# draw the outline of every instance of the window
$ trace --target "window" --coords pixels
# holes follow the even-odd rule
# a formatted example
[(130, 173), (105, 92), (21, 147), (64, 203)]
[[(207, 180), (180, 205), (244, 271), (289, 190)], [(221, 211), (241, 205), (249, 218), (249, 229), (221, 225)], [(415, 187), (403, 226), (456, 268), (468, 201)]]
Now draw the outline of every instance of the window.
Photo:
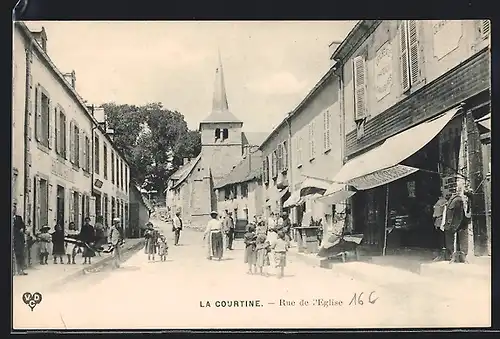
[(74, 230), (78, 230), (79, 228), (79, 196), (78, 192), (73, 192), (72, 196), (73, 212), (73, 213), (72, 217), (75, 224)]
[(295, 141), (296, 146), (297, 162), (297, 167), (303, 166), (302, 165), (302, 141), (303, 141), (302, 137), (298, 136), (296, 136)]
[(85, 136), (85, 170), (88, 172), (90, 172), (91, 161), (91, 157), (90, 155), (91, 153), (90, 140), (88, 136)]
[(94, 154), (95, 159), (94, 164), (94, 172), (97, 174), (99, 174), (100, 162), (100, 150), (99, 137), (97, 136), (95, 136), (94, 141), (94, 149), (95, 147)]
[(73, 163), (77, 166), (81, 165), (80, 164), (80, 132), (78, 126), (75, 125), (73, 128), (73, 154), (72, 152), (73, 158)]
[(55, 132), (55, 145), (56, 153), (62, 157), (66, 159), (67, 143), (66, 138), (67, 133), (66, 126), (66, 117), (64, 111), (61, 109), (56, 107), (54, 110)]
[(35, 94), (36, 106), (35, 108), (36, 112), (36, 119), (35, 126), (36, 138), (39, 143), (47, 147), (51, 146), (50, 145), (50, 122), (51, 118), (50, 109), (50, 100), (48, 96), (42, 90), (41, 86), (37, 86)]
[(230, 199), (231, 191), (230, 187), (228, 186), (227, 185), (224, 189), (224, 200), (228, 200)]
[(287, 170), (288, 168), (288, 148), (287, 141), (284, 141), (283, 144), (282, 148), (283, 156), (282, 154), (283, 160), (283, 166), (282, 170)]
[(216, 128), (215, 131), (215, 138), (216, 140), (220, 138), (221, 136), (221, 132), (220, 128)]
[(107, 147), (105, 143), (103, 145), (103, 169), (104, 179), (108, 179), (108, 170), (107, 151)]
[(276, 155), (276, 163), (277, 174), (279, 174), (282, 170), (282, 145), (280, 144), (278, 144), (276, 151), (275, 149)]
[(223, 132), (222, 139), (224, 140), (228, 139), (228, 130), (229, 129), (225, 128), (221, 131)]
[(116, 213), (116, 202), (115, 197), (112, 197), (111, 202), (111, 208), (112, 216), (110, 217), (115, 218), (117, 216)]
[(111, 152), (111, 179), (113, 185), (115, 182), (115, 157), (113, 152)]
[(116, 185), (118, 188), (120, 184), (120, 180), (119, 163), (119, 159), (117, 154), (116, 159), (115, 169), (116, 171)]
[(402, 91), (406, 92), (420, 80), (421, 76), (421, 71), (419, 57), (418, 29), (417, 20), (404, 20), (401, 25), (399, 34), (400, 42), (400, 57), (401, 79)]
[(123, 175), (123, 162), (120, 158), (120, 187), (123, 191), (123, 182), (124, 184)]
[(327, 110), (323, 112), (324, 127), (323, 144), (325, 153), (331, 149), (330, 126), (330, 110)]
[(129, 193), (128, 192), (129, 182), (129, 170), (127, 166), (125, 166), (125, 192)]
[(104, 196), (103, 211), (104, 224), (107, 228), (108, 224), (108, 218), (109, 220), (108, 213), (108, 209), (109, 199), (107, 194), (105, 192)]
[(315, 123), (313, 122), (312, 121), (309, 125), (309, 159), (312, 160), (315, 158), (315, 139), (314, 131)]
[(366, 66), (365, 55), (354, 57), (353, 62), (353, 68), (354, 90), (354, 98), (355, 120), (357, 122), (364, 119), (366, 115), (367, 106), (366, 81)]
[(241, 186), (241, 196), (244, 198), (248, 197), (248, 184), (246, 183), (242, 183)]
[(271, 176), (274, 180), (277, 176), (277, 161), (276, 150), (274, 150), (271, 155)]

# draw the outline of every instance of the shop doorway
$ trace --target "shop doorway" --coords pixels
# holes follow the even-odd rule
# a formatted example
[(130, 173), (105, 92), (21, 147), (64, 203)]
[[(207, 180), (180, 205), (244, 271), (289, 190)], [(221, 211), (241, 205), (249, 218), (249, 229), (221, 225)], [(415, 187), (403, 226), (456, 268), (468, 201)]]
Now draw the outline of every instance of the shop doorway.
[(65, 226), (65, 222), (64, 224), (65, 216), (64, 210), (65, 202), (64, 187), (57, 185), (57, 192), (56, 213), (56, 223), (57, 225), (61, 225), (64, 230)]

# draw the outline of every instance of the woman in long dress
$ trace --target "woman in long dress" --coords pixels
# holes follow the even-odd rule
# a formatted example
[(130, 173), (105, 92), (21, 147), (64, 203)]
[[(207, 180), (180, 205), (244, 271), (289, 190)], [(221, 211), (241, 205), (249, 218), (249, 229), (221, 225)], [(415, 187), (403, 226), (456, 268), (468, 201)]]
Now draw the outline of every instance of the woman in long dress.
[(146, 231), (144, 236), (146, 240), (145, 248), (145, 252), (148, 256), (148, 260), (151, 261), (155, 261), (156, 247), (158, 238), (157, 233), (157, 232), (154, 228), (153, 224), (149, 221), (146, 225)]
[(216, 259), (221, 260), (223, 255), (223, 245), (222, 226), (222, 222), (217, 218), (218, 214), (215, 210), (210, 213), (212, 219), (207, 223), (206, 229), (204, 233), (204, 238), (207, 241), (208, 249), (207, 259), (218, 258)]

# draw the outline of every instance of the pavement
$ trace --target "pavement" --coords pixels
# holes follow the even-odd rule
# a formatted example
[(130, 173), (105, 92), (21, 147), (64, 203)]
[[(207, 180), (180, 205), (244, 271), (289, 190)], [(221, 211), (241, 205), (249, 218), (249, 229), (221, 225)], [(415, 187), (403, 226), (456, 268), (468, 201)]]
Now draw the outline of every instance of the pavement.
[[(76, 264), (66, 264), (68, 258), (64, 257), (63, 260), (64, 264), (54, 264), (52, 258), (49, 258), (48, 265), (42, 265), (36, 264), (25, 271), (29, 274), (25, 276), (14, 275), (13, 280), (13, 290), (14, 294), (23, 293), (27, 291), (34, 292), (45, 292), (78, 278), (93, 271), (97, 270), (111, 262), (112, 254), (101, 253), (101, 256), (95, 256), (92, 260), (92, 264), (82, 264), (83, 260), (80, 253), (76, 258)], [(126, 239), (125, 243), (122, 250), (124, 254), (130, 251), (134, 251), (143, 246), (143, 239)]]
[(156, 261), (150, 262), (142, 251), (137, 252), (118, 269), (99, 271), (43, 295), (43, 301), (32, 310), (23, 303), (20, 295), (13, 295), (13, 328), (34, 329), (193, 329), (208, 328), (217, 329), (248, 328), (350, 328), (465, 327), (487, 327), (491, 324), (490, 300), (477, 295), (477, 287), (469, 286), (467, 290), (459, 290), (453, 299), (418, 288), (419, 281), (396, 273), (372, 280), (359, 279), (338, 269), (322, 269), (308, 263), (290, 251), (284, 278), (278, 279), (273, 268), (267, 268), (267, 276), (249, 275), (243, 260), (243, 242), (235, 241), (233, 251), (225, 251), (223, 261), (212, 261), (205, 258), (206, 250), (201, 233), (186, 228), (181, 235), (180, 246), (173, 246), (170, 225), (153, 222), (166, 232), (169, 242), (169, 253), (167, 262)]

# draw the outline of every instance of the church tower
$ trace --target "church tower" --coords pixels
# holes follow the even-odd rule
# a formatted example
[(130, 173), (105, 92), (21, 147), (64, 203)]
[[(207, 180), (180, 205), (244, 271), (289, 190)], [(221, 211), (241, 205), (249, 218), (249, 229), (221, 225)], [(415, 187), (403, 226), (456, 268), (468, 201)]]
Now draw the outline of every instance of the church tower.
[(242, 130), (243, 122), (233, 115), (229, 110), (225, 86), (221, 57), (219, 52), (219, 65), (216, 69), (215, 83), (212, 107), (212, 111), (200, 124), (201, 138), (203, 159), (204, 165), (210, 169), (215, 183), (231, 171), (234, 165), (241, 161), (242, 153)]

